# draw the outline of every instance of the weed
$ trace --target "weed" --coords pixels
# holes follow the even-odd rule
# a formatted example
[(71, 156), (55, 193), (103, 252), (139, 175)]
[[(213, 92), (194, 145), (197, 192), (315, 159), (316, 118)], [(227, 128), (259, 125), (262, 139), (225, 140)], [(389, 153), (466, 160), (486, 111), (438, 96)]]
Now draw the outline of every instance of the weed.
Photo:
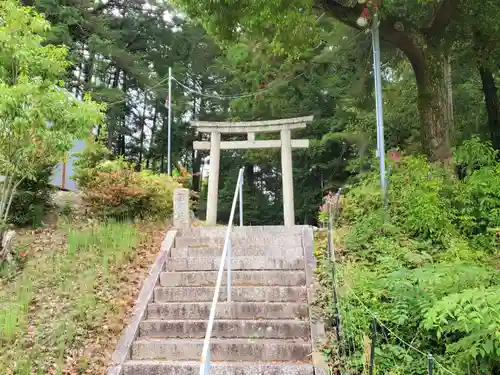
[[(100, 329), (108, 313), (113, 310), (113, 297), (120, 279), (114, 270), (131, 260), (139, 243), (140, 235), (135, 225), (113, 222), (106, 222), (84, 229), (68, 229), (66, 235), (67, 241), (64, 249), (52, 249), (43, 251), (41, 255), (27, 260), (23, 269), (14, 280), (5, 281), (5, 287), (0, 293), (0, 373), (5, 374), (10, 370), (16, 375), (30, 374), (39, 372), (45, 374), (51, 369), (61, 373), (69, 351), (73, 346), (81, 344), (92, 330)], [(78, 365), (82, 374), (89, 365), (83, 358)]]

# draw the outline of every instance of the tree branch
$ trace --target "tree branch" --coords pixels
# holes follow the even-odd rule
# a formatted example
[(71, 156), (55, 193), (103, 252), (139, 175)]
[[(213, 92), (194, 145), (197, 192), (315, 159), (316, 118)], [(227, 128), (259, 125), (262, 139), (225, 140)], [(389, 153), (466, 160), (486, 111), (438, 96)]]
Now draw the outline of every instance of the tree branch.
[[(404, 30), (400, 31), (394, 27), (398, 19), (389, 16), (381, 20), (379, 28), (380, 36), (382, 40), (391, 44), (402, 51), (408, 58), (415, 72), (417, 79), (417, 83), (420, 83), (418, 78), (423, 76), (423, 71), (425, 62), (423, 54), (420, 48), (416, 44), (416, 39), (420, 31), (417, 26), (405, 20), (399, 21), (404, 25)], [(356, 22), (357, 18), (361, 15), (364, 5), (358, 4), (352, 7), (347, 7), (338, 2), (338, 0), (318, 0), (317, 3), (328, 13), (343, 23), (356, 29), (360, 29)]]
[(439, 6), (435, 12), (433, 18), (430, 23), (428, 27), (423, 30), (425, 35), (433, 39), (437, 39), (441, 37), (447, 27), (452, 19), (458, 6), (460, 0), (442, 0)]
[(356, 22), (357, 18), (359, 17), (363, 10), (364, 6), (359, 4), (352, 7), (348, 7), (343, 5), (335, 0), (316, 0), (315, 5), (331, 15), (343, 23), (354, 28), (359, 29)]

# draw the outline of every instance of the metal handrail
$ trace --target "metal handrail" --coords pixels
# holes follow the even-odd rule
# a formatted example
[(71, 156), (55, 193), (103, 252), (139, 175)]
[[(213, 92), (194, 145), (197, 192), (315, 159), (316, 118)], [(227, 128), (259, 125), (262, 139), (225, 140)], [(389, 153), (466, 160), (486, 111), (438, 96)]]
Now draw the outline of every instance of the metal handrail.
[(231, 234), (235, 214), (236, 204), (239, 199), (239, 221), (240, 227), (243, 226), (243, 176), (244, 168), (240, 168), (232, 204), (229, 221), (227, 227), (221, 259), (213, 298), (202, 352), (200, 368), (200, 375), (209, 375), (211, 356), (210, 342), (215, 316), (224, 270), (224, 264), (227, 259), (227, 301), (231, 302), (232, 278), (231, 261), (232, 257)]

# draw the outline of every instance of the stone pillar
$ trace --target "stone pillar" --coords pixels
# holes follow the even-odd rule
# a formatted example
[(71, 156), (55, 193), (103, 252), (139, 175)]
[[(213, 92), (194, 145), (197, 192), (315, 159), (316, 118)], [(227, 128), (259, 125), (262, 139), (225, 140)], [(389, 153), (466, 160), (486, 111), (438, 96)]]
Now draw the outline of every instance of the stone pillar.
[(294, 226), (295, 224), (294, 202), (293, 183), (292, 158), (291, 135), (291, 129), (281, 129), (281, 153), (282, 175), (283, 204), (284, 220), (284, 225), (287, 227)]
[(189, 199), (189, 189), (183, 188), (178, 188), (174, 190), (173, 205), (173, 223), (174, 227), (181, 230), (185, 230), (189, 229), (190, 225)]
[(207, 201), (206, 224), (209, 226), (215, 226), (217, 219), (218, 190), (220, 159), (220, 148), (221, 132), (213, 131), (210, 136), (210, 160), (209, 177), (208, 186)]

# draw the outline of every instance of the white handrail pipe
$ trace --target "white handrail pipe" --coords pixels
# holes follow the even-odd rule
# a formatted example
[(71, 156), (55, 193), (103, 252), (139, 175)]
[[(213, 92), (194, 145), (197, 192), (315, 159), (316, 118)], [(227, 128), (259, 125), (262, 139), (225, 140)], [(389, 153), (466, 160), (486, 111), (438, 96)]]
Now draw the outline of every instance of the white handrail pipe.
[(240, 168), (236, 188), (234, 194), (229, 220), (225, 236), (224, 245), (221, 257), (214, 294), (212, 301), (208, 324), (203, 346), (201, 360), (200, 371), (200, 375), (209, 375), (210, 361), (210, 341), (212, 333), (218, 299), (220, 292), (224, 270), (224, 264), (227, 260), (228, 283), (227, 290), (227, 300), (231, 302), (231, 252), (231, 237), (230, 239), (235, 214), (236, 204), (238, 200), (238, 196), (242, 197), (240, 190), (240, 186), (243, 182), (243, 176), (244, 168)]
[[(239, 186), (239, 215), (240, 227), (244, 226), (243, 225), (243, 173), (241, 179), (241, 183)], [(243, 171), (243, 168), (242, 169)]]

